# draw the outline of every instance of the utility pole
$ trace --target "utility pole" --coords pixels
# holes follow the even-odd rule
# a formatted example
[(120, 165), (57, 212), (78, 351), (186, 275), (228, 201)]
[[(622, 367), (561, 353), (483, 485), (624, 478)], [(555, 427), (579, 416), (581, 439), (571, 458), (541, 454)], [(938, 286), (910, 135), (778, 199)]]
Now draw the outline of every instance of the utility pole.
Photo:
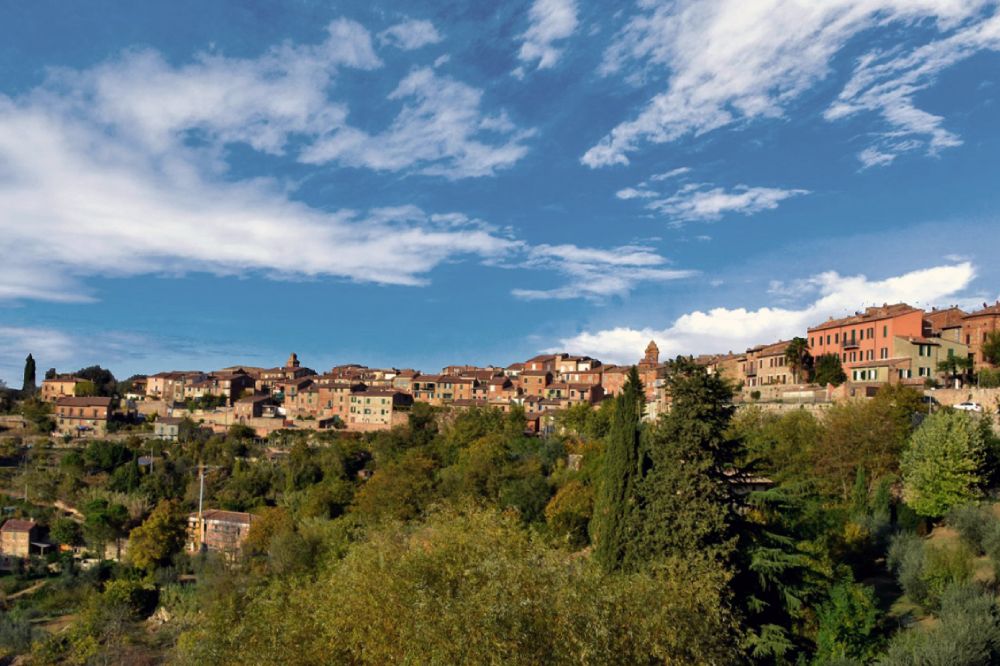
[(199, 484), (198, 523), (198, 551), (201, 552), (204, 545), (204, 532), (203, 507), (204, 485), (204, 464), (199, 461)]

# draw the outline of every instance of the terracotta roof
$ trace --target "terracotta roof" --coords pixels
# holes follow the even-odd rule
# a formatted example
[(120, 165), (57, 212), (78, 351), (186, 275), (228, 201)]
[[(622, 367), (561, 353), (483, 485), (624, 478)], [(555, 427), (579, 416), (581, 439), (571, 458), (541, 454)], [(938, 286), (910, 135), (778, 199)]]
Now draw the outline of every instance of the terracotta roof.
[(106, 408), (110, 407), (112, 399), (109, 397), (92, 396), (94, 397), (65, 397), (61, 398), (56, 402), (57, 406), (84, 407), (99, 407)]
[(982, 309), (973, 312), (966, 315), (962, 319), (972, 318), (982, 316), (1000, 316), (1000, 300), (996, 304), (989, 306), (984, 303)]
[(940, 346), (941, 342), (939, 338), (932, 338), (909, 336), (895, 336), (897, 337), (905, 339), (910, 342), (919, 344), (928, 345)]
[(488, 401), (484, 399), (457, 399), (451, 402), (452, 406), (465, 407), (484, 407), (489, 405)]
[(36, 526), (35, 521), (16, 519), (8, 519), (0, 528), (0, 532), (28, 532)]
[(419, 383), (436, 383), (442, 380), (442, 375), (422, 375), (414, 379)]
[(556, 355), (552, 354), (543, 354), (539, 355), (527, 360), (526, 363), (539, 362), (547, 362), (556, 360)]
[(939, 331), (944, 329), (961, 327), (963, 318), (968, 314), (957, 306), (953, 306), (942, 310), (933, 309), (925, 314), (925, 319), (930, 325), (933, 330)]
[(256, 395), (240, 398), (237, 403), (249, 404), (266, 401), (270, 399), (270, 397), (265, 395)]
[(82, 382), (87, 380), (70, 375), (58, 375), (52, 378), (43, 380), (43, 384), (45, 383)]
[(360, 391), (354, 394), (359, 397), (392, 397), (398, 395), (407, 395), (409, 394), (394, 390), (367, 389), (369, 390)]
[(546, 370), (526, 370), (521, 373), (521, 376), (543, 376), (551, 374), (551, 372)]
[(833, 319), (808, 329), (809, 332), (871, 322), (922, 311), (904, 303), (885, 305), (878, 307), (869, 307), (863, 312), (851, 316), (838, 319)]
[[(207, 521), (216, 521), (234, 523), (239, 523), (249, 525), (254, 517), (250, 513), (210, 509), (203, 511), (203, 519)], [(197, 518), (198, 514), (197, 512), (190, 514), (190, 518)]]
[(780, 341), (776, 343), (757, 346), (747, 350), (749, 352), (755, 352), (762, 356), (783, 355), (791, 341)]

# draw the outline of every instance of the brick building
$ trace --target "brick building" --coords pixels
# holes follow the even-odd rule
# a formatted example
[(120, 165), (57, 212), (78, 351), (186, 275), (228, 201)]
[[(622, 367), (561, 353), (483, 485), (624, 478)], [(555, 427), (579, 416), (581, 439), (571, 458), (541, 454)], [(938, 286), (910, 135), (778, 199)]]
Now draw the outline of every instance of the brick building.
[(60, 398), (56, 403), (55, 412), (56, 428), (59, 433), (64, 435), (101, 437), (107, 434), (107, 426), (111, 416), (112, 406), (112, 399), (108, 397), (98, 397), (68, 397)]
[(815, 357), (827, 354), (835, 354), (839, 356), (845, 371), (850, 378), (853, 369), (867, 362), (891, 358), (893, 341), (897, 336), (918, 338), (924, 336), (924, 311), (903, 303), (868, 308), (849, 317), (834, 319), (808, 329), (809, 352)]
[(70, 375), (61, 375), (50, 379), (45, 379), (42, 383), (40, 391), (40, 396), (43, 401), (51, 403), (55, 403), (62, 397), (76, 397), (76, 387), (86, 380)]
[(254, 516), (250, 513), (218, 510), (205, 510), (200, 517), (196, 511), (188, 516), (188, 537), (187, 550), (194, 553), (202, 551), (218, 553), (232, 559), (239, 555), (253, 521)]
[(977, 370), (984, 367), (992, 367), (986, 360), (983, 354), (982, 346), (990, 333), (1000, 331), (1000, 300), (996, 304), (992, 305), (983, 304), (983, 308), (968, 314), (962, 318), (962, 340), (968, 346), (970, 355)]
[(0, 529), (0, 555), (25, 559), (30, 556), (32, 543), (38, 541), (40, 534), (40, 527), (32, 520), (8, 519)]

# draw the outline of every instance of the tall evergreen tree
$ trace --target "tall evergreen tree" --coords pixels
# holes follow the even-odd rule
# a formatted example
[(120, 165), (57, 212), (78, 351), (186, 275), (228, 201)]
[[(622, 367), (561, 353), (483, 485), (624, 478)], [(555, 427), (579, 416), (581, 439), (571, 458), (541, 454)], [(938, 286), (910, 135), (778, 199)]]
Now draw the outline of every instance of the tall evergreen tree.
[(650, 469), (640, 483), (640, 497), (643, 511), (638, 528), (638, 555), (643, 561), (666, 555), (685, 557), (701, 555), (725, 559), (732, 548), (734, 509), (729, 472), (737, 450), (726, 432), (734, 409), (732, 405), (732, 387), (719, 375), (709, 375), (705, 368), (684, 357), (670, 363), (668, 386), (671, 402), (670, 410), (651, 431), (646, 449)]
[(637, 369), (634, 365), (630, 370), (621, 394), (615, 398), (615, 408), (610, 430), (606, 440), (603, 471), (592, 520), (591, 530), (595, 544), (595, 558), (606, 571), (618, 570), (631, 556), (634, 545), (637, 505), (637, 487), (642, 474), (640, 452), (640, 431), (644, 392)]
[(36, 365), (32, 355), (29, 353), (25, 361), (22, 389), (26, 395), (34, 393), (36, 386)]

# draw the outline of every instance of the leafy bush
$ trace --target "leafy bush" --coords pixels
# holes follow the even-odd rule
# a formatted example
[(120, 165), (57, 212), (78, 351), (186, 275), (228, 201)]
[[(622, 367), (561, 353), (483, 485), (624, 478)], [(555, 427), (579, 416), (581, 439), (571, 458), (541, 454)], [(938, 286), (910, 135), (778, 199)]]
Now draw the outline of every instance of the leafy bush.
[(979, 504), (966, 504), (952, 509), (947, 516), (947, 523), (956, 529), (965, 543), (977, 554), (985, 554), (984, 541), (987, 535), (1000, 527), (1000, 522), (989, 507)]
[(351, 549), (347, 556), (311, 580), (277, 577), (241, 598), (229, 596), (205, 609), (201, 620), (180, 638), (179, 663), (255, 664), (285, 663), (292, 654), (299, 663), (555, 664), (658, 663), (699, 664), (736, 662), (737, 628), (722, 599), (726, 576), (716, 565), (673, 560), (654, 565), (649, 573), (604, 575), (590, 560), (550, 549), (522, 528), (517, 517), (490, 511), (432, 513), (427, 523), (408, 526), (388, 525)]
[(0, 660), (7, 656), (25, 653), (29, 650), (35, 633), (28, 618), (25, 614), (15, 610), (7, 613), (0, 612)]
[(903, 631), (894, 637), (885, 655), (877, 662), (882, 666), (974, 666), (997, 663), (1000, 658), (1000, 617), (994, 596), (973, 585), (967, 584), (956, 584), (948, 587), (942, 597), (938, 624), (930, 629), (916, 627)]
[(939, 606), (943, 592), (952, 584), (967, 582), (972, 576), (972, 553), (965, 544), (951, 545), (934, 545), (913, 534), (900, 534), (892, 541), (888, 554), (888, 565), (895, 571), (900, 584), (904, 592), (911, 600), (927, 609), (933, 609)]

